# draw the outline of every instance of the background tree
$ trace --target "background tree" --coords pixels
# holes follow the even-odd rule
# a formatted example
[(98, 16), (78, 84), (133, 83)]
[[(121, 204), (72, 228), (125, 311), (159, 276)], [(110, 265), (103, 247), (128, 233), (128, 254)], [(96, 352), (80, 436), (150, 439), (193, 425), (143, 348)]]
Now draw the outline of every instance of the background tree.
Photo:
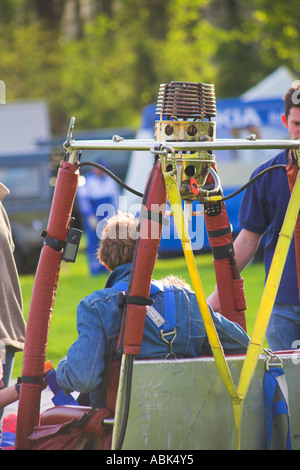
[(300, 76), (299, 65), (300, 0), (285, 2), (281, 0), (222, 0), (125, 0), (49, 0), (45, 2), (38, 0), (2, 0), (0, 4), (0, 78), (7, 83), (7, 101), (37, 98), (45, 99), (49, 103), (53, 133), (65, 133), (71, 116), (75, 114), (78, 128), (89, 128), (120, 126), (138, 126), (141, 111), (145, 104), (156, 102), (159, 84), (173, 80), (215, 82), (217, 97), (237, 96), (281, 65), (285, 65)]

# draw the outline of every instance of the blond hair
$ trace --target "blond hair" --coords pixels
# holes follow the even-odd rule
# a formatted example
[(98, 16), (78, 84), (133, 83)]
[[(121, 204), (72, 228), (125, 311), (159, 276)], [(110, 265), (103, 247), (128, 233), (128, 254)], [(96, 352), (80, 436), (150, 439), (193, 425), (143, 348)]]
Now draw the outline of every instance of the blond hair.
[(190, 285), (180, 276), (176, 276), (172, 274), (171, 274), (162, 279), (162, 280), (165, 284), (167, 283), (171, 285), (175, 285), (183, 288), (187, 290), (192, 290)]
[(138, 236), (138, 219), (132, 214), (119, 211), (108, 220), (106, 225), (103, 230), (101, 238), (101, 243), (97, 253), (97, 256), (101, 264), (105, 266), (111, 271), (115, 269), (118, 266), (123, 264), (132, 262), (136, 245), (136, 241)]

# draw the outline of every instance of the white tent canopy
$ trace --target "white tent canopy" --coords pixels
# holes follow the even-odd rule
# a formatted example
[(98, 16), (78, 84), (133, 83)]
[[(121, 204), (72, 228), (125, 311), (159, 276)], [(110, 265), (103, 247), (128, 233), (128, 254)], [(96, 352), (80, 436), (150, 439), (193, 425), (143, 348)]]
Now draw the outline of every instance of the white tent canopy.
[(252, 87), (239, 97), (244, 101), (256, 101), (262, 99), (266, 100), (269, 99), (275, 99), (282, 98), (287, 89), (292, 86), (292, 82), (297, 78), (291, 73), (289, 69), (282, 65), (268, 76)]

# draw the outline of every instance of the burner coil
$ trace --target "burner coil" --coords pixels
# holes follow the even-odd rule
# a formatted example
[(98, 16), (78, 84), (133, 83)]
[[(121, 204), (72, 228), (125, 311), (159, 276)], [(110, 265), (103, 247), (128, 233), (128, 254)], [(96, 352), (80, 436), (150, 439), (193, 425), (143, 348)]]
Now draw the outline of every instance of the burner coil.
[(160, 120), (164, 117), (184, 120), (193, 119), (199, 119), (204, 120), (204, 118), (210, 120), (211, 118), (216, 116), (216, 104), (214, 86), (213, 84), (186, 82), (181, 82), (173, 81), (168, 84), (160, 84), (156, 109), (156, 114), (160, 115)]

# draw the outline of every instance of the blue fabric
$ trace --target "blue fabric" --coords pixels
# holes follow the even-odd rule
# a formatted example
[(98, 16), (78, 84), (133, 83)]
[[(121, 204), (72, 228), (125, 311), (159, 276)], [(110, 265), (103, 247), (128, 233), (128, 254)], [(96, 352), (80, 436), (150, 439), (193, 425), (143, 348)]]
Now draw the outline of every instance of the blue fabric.
[[(77, 391), (90, 395), (90, 403), (94, 406), (105, 406), (105, 373), (109, 360), (116, 356), (116, 350), (122, 317), (122, 312), (118, 305), (119, 290), (113, 287), (120, 281), (129, 282), (131, 264), (125, 264), (116, 268), (108, 278), (105, 288), (94, 292), (81, 301), (77, 310), (77, 322), (78, 338), (69, 349), (67, 356), (58, 365), (56, 375), (58, 383), (66, 392)], [(195, 294), (190, 291), (178, 286), (172, 285), (175, 294), (176, 308), (176, 329), (177, 335), (173, 343), (173, 350), (177, 357), (194, 357), (212, 354), (207, 341), (207, 336)], [(224, 349), (225, 354), (241, 354), (245, 353), (250, 339), (240, 326), (226, 319), (219, 314), (212, 312), (212, 317)], [(138, 359), (147, 358), (165, 358), (169, 353), (169, 345), (162, 340), (159, 329), (153, 321), (146, 315), (143, 341)], [(157, 292), (152, 296), (156, 310), (164, 316), (164, 292)]]
[[(287, 415), (288, 427), (287, 432), (286, 445), (286, 449), (289, 450), (291, 449), (291, 444), (288, 405), (284, 396), (277, 381), (279, 376), (285, 376), (282, 368), (278, 366), (270, 366), (268, 370), (265, 371), (264, 380), (264, 396), (265, 416), (265, 420), (267, 443), (267, 448), (270, 449), (273, 427), (273, 421), (279, 414), (283, 414)], [(282, 399), (274, 403), (274, 397), (277, 386), (280, 391)]]
[[(4, 387), (8, 387), (11, 377), (14, 365), (15, 354), (16, 350), (11, 346), (6, 346), (6, 349), (5, 360), (3, 364), (3, 381)], [(1, 444), (2, 434), (2, 428), (3, 422), (4, 408), (0, 409), (0, 442)]]
[[(240, 227), (256, 233), (263, 234), (268, 229), (266, 242), (264, 249), (264, 260), (266, 275), (267, 276), (283, 221), (290, 197), (287, 175), (285, 169), (276, 169), (268, 172), (253, 183), (246, 189), (241, 204), (239, 212), (239, 223)], [(292, 240), (275, 302), (281, 304), (292, 304), (299, 305), (299, 296), (297, 280), (297, 271), (295, 259), (295, 247), (294, 240)], [(251, 178), (267, 167), (279, 164), (287, 164), (287, 151), (283, 151), (273, 158), (259, 166), (253, 173)]]
[(45, 380), (50, 388), (54, 395), (52, 398), (52, 402), (53, 402), (55, 406), (64, 405), (71, 405), (75, 406), (78, 404), (71, 394), (65, 394), (61, 388), (59, 386), (56, 379), (56, 373), (55, 369), (53, 369), (46, 375)]
[(6, 432), (4, 432), (2, 436), (1, 447), (5, 448), (7, 447), (11, 447), (15, 446), (15, 440), (16, 436), (15, 433), (8, 431)]

